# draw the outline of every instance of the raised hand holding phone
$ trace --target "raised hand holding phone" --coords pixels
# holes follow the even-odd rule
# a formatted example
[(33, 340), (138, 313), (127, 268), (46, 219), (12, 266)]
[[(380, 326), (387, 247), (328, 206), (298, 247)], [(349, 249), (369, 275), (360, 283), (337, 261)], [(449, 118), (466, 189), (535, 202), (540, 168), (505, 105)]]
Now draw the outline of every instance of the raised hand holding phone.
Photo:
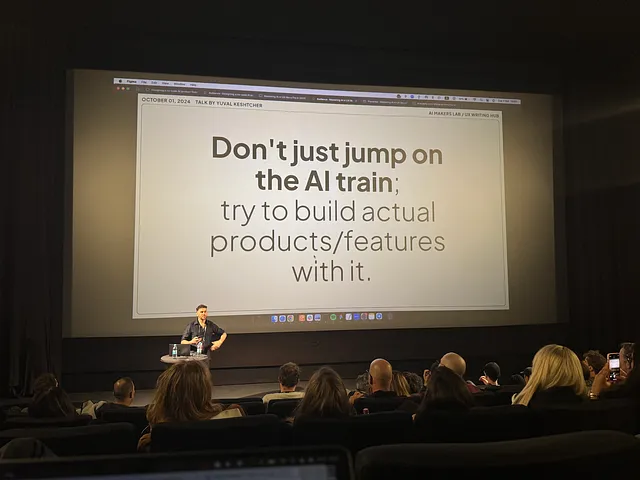
[(609, 371), (609, 379), (611, 382), (615, 382), (619, 379), (621, 371), (620, 366), (620, 362), (619, 353), (609, 353), (607, 356), (607, 360)]

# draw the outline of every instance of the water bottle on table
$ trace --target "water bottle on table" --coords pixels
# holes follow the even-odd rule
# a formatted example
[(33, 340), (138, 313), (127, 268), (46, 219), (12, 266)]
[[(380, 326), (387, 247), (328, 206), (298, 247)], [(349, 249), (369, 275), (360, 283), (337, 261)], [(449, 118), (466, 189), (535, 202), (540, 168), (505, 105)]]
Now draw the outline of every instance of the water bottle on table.
[(202, 350), (203, 344), (202, 340), (200, 340), (197, 345), (196, 355), (200, 355), (202, 354)]
[(172, 350), (172, 356), (173, 358), (177, 358), (177, 346), (178, 345), (174, 344)]

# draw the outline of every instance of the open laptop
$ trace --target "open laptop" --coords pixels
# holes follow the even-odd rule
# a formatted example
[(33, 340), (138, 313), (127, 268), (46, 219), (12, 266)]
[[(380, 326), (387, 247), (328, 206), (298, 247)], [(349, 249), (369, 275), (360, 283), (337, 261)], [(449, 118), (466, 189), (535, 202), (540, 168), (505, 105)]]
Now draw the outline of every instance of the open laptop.
[(186, 344), (169, 344), (169, 355), (172, 355), (174, 345), (177, 347), (177, 355), (180, 357), (186, 357), (191, 355), (191, 345)]
[(307, 448), (288, 448), (234, 451), (198, 452), (188, 452), (157, 454), (141, 454), (87, 457), (29, 460), (6, 460), (0, 463), (0, 478), (43, 478), (56, 479), (72, 477), (77, 479), (98, 480), (130, 480), (134, 479), (151, 480), (189, 480), (230, 479), (237, 480), (270, 478), (277, 479), (284, 478), (292, 480), (351, 480), (353, 476), (353, 468), (350, 454), (344, 449), (337, 447), (309, 447)]

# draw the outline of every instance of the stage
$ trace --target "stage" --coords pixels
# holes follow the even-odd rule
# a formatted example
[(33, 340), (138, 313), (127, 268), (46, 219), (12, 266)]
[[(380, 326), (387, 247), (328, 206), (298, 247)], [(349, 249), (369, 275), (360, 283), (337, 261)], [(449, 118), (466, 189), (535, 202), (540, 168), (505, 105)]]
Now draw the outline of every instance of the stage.
[[(279, 384), (275, 383), (261, 383), (234, 385), (225, 385), (215, 386), (213, 392), (213, 397), (217, 399), (250, 397), (255, 396), (262, 396), (267, 393), (275, 392), (279, 390)], [(71, 401), (76, 402), (90, 400), (97, 402), (102, 400), (109, 401), (113, 401), (113, 393), (109, 391), (104, 392), (76, 393), (70, 393)], [(137, 390), (133, 404), (135, 406), (143, 406), (149, 404), (152, 400), (155, 390), (153, 389)], [(355, 388), (355, 379), (348, 379), (344, 381), (347, 388), (351, 390)], [(302, 381), (297, 385), (302, 388), (306, 387), (307, 381)]]

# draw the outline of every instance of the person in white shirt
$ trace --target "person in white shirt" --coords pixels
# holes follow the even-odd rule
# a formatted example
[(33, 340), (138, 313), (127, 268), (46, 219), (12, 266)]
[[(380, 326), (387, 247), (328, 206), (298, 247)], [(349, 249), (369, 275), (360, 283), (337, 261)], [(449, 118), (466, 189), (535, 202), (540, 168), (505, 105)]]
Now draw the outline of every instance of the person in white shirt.
[(296, 388), (299, 382), (300, 376), (300, 369), (298, 365), (292, 362), (288, 362), (280, 367), (278, 379), (280, 392), (276, 393), (272, 393), (268, 394), (263, 397), (263, 403), (268, 404), (270, 400), (291, 399), (298, 399), (304, 396), (304, 391), (296, 391)]

